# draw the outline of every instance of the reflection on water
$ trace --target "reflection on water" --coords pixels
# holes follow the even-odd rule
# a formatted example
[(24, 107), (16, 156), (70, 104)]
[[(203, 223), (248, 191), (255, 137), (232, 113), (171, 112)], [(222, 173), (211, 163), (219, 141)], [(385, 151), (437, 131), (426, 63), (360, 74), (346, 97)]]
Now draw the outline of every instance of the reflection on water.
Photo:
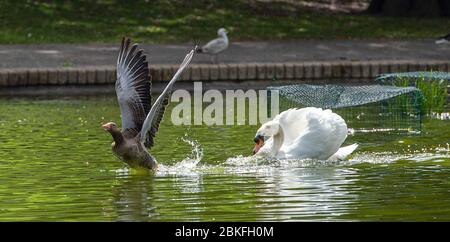
[(152, 152), (161, 164), (160, 171), (150, 173), (130, 170), (113, 156), (110, 150), (111, 137), (100, 128), (100, 123), (112, 120), (119, 121), (119, 113), (114, 97), (73, 100), (0, 100), (0, 221), (42, 220), (61, 221), (345, 221), (402, 220), (411, 221), (450, 220), (450, 156), (449, 152), (450, 128), (448, 120), (427, 120), (422, 134), (397, 136), (374, 133), (356, 133), (348, 139), (347, 144), (358, 142), (361, 146), (348, 162), (331, 162), (308, 160), (276, 161), (260, 160), (250, 157), (255, 126), (171, 126), (168, 114), (161, 127)]

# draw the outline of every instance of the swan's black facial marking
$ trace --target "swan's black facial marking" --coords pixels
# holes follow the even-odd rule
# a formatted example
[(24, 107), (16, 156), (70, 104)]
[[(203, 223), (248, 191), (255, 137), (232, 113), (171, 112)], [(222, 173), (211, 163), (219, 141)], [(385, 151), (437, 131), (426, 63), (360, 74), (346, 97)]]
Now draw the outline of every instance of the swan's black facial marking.
[(253, 150), (252, 152), (254, 156), (257, 153), (264, 143), (264, 136), (260, 135), (257, 135), (254, 139), (255, 145)]
[(260, 141), (260, 140), (264, 141), (264, 136), (258, 135), (254, 138), (254, 142), (258, 144)]

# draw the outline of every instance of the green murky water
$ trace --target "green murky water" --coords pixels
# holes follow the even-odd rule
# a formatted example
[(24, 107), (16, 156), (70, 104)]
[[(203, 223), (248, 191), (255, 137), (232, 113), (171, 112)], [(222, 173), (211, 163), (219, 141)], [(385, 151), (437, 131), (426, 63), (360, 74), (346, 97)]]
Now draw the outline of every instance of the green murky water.
[(450, 121), (426, 120), (422, 135), (399, 136), (357, 133), (348, 139), (347, 143), (359, 142), (360, 147), (350, 161), (335, 163), (304, 161), (278, 162), (260, 165), (248, 157), (253, 146), (252, 139), (257, 126), (223, 126), (217, 127), (195, 126), (172, 126), (168, 114), (161, 127), (152, 152), (162, 165), (160, 171), (154, 174), (141, 174), (130, 170), (113, 156), (110, 150), (111, 136), (99, 128), (102, 121), (119, 120), (119, 112), (114, 97), (106, 98), (67, 100), (32, 100), (28, 99), (0, 100), (0, 221), (253, 221), (450, 221)]

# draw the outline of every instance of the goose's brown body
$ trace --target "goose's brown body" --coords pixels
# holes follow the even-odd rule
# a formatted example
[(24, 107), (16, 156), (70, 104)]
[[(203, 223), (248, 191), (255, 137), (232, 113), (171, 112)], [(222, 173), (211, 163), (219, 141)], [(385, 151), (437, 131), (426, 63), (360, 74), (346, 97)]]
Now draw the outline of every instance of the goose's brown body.
[(124, 138), (121, 132), (117, 129), (117, 134), (113, 135), (114, 141), (112, 144), (112, 150), (115, 155), (119, 157), (122, 161), (126, 163), (131, 167), (142, 167), (150, 169), (157, 169), (157, 164), (156, 160), (147, 150), (147, 148), (140, 143), (138, 137), (136, 137), (129, 139)]
[(114, 141), (111, 145), (113, 153), (120, 159), (131, 167), (142, 167), (150, 169), (157, 169), (157, 164), (156, 159), (148, 152), (147, 147), (141, 143), (139, 139), (139, 135), (130, 138), (126, 138), (123, 134), (117, 127), (114, 123), (110, 122), (101, 126), (112, 135)]

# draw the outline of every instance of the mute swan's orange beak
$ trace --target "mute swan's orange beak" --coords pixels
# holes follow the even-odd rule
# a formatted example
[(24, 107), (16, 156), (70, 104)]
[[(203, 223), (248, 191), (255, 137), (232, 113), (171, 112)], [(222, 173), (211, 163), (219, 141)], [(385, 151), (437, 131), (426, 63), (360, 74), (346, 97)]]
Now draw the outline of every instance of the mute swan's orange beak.
[(259, 135), (257, 135), (254, 140), (255, 141), (255, 145), (253, 151), (253, 155), (257, 153), (263, 145), (264, 143), (264, 137)]

